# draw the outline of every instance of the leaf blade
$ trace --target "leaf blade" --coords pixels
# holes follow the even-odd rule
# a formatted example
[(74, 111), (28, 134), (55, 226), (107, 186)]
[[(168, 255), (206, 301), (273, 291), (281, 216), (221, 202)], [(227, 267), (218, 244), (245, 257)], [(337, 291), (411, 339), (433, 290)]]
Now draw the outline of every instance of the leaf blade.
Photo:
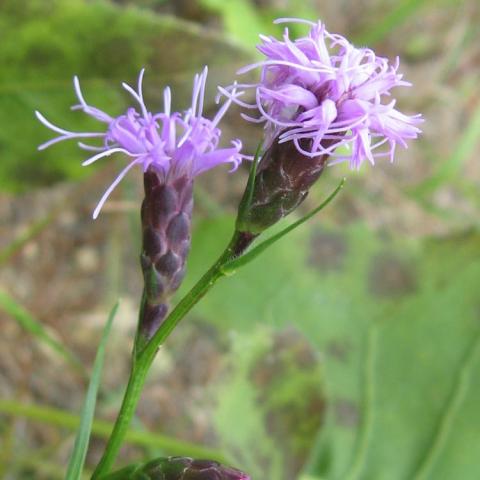
[[(141, 447), (150, 447), (160, 449), (171, 455), (186, 455), (194, 457), (201, 457), (213, 459), (223, 463), (232, 463), (230, 459), (217, 450), (156, 433), (132, 428), (128, 430), (126, 437), (126, 443)], [(35, 404), (30, 404), (15, 400), (10, 400), (0, 399), (0, 413), (3, 415), (8, 415), (26, 418), (30, 420), (58, 427), (63, 429), (74, 430), (78, 428), (80, 423), (79, 416), (67, 411), (57, 408)], [(113, 427), (113, 423), (105, 420), (94, 420), (92, 427), (92, 434), (101, 439), (108, 439)]]
[(118, 309), (119, 304), (118, 300), (110, 312), (106, 325), (104, 328), (95, 359), (91, 379), (88, 388), (80, 419), (80, 424), (75, 441), (74, 448), (69, 462), (65, 479), (68, 480), (80, 480), (88, 447), (90, 435), (92, 427), (98, 389), (100, 382), (107, 342), (113, 321)]

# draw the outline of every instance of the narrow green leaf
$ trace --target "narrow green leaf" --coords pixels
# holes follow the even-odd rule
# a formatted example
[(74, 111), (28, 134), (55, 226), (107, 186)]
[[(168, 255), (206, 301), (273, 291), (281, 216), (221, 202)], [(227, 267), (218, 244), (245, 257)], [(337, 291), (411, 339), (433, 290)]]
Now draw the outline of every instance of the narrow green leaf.
[(92, 373), (80, 419), (80, 425), (77, 434), (73, 451), (69, 463), (66, 476), (66, 480), (80, 480), (86, 455), (92, 426), (98, 389), (100, 382), (105, 354), (106, 346), (112, 323), (118, 309), (119, 302), (117, 302), (112, 309), (104, 329), (96, 355)]
[(64, 345), (50, 335), (45, 327), (22, 306), (5, 292), (0, 290), (0, 308), (13, 318), (21, 327), (34, 336), (40, 341), (52, 350), (67, 360), (70, 364), (83, 373), (85, 373), (83, 366), (74, 353), (66, 349)]
[(402, 0), (397, 3), (395, 7), (388, 14), (383, 16), (382, 20), (377, 22), (360, 35), (356, 40), (358, 43), (369, 44), (378, 43), (390, 33), (394, 28), (403, 23), (410, 17), (414, 15), (421, 8), (432, 0)]
[(345, 177), (333, 192), (329, 196), (328, 198), (317, 207), (300, 219), (287, 227), (283, 230), (269, 238), (241, 256), (225, 264), (222, 268), (222, 272), (227, 275), (232, 273), (239, 268), (245, 265), (253, 260), (269, 247), (290, 232), (311, 218), (328, 205), (336, 196), (345, 184)]
[(250, 206), (252, 201), (254, 190), (257, 168), (259, 161), (263, 144), (264, 143), (260, 142), (255, 153), (254, 158), (250, 170), (246, 188), (244, 195), (240, 203), (238, 210), (237, 221), (237, 225), (244, 215)]

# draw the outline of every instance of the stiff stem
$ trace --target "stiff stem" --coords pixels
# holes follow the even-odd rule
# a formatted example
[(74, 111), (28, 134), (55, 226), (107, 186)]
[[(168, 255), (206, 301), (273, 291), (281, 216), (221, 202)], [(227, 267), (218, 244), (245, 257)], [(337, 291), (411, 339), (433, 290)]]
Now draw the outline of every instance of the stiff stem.
[(108, 473), (111, 469), (119, 452), (137, 405), (150, 367), (159, 348), (183, 318), (191, 309), (213, 286), (220, 277), (227, 275), (223, 270), (224, 265), (241, 255), (255, 237), (246, 238), (244, 233), (236, 231), (226, 249), (213, 265), (181, 300), (168, 316), (148, 343), (141, 349), (136, 349), (139, 345), (135, 341), (131, 370), (129, 380), (117, 418), (103, 455), (92, 476), (92, 480), (97, 480)]

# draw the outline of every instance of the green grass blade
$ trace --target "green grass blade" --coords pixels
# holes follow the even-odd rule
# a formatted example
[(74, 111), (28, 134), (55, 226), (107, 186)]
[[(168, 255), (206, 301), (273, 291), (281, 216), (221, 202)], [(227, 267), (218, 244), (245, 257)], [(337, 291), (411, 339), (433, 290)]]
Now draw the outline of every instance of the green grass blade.
[[(169, 455), (185, 455), (197, 458), (206, 458), (218, 461), (221, 463), (232, 463), (232, 459), (228, 458), (219, 451), (214, 449), (205, 447), (173, 438), (168, 436), (132, 428), (127, 433), (125, 440), (128, 444), (143, 447), (148, 447), (160, 449)], [(0, 414), (22, 417), (63, 429), (76, 430), (80, 424), (80, 420), (79, 416), (61, 409), (45, 406), (23, 403), (17, 400), (10, 400), (0, 399)], [(113, 427), (113, 423), (108, 421), (100, 420), (94, 420), (92, 427), (92, 434), (99, 438), (108, 439)]]
[(377, 43), (383, 40), (394, 28), (403, 23), (410, 17), (416, 13), (421, 8), (432, 0), (402, 0), (397, 3), (394, 9), (393, 9), (379, 21), (374, 24), (367, 30), (361, 34), (355, 39), (357, 43), (368, 45)]
[(68, 362), (82, 373), (84, 373), (83, 366), (76, 356), (57, 340), (51, 336), (41, 322), (32, 315), (22, 306), (5, 292), (0, 290), (0, 309), (4, 311), (10, 316), (25, 330), (34, 336), (53, 351), (65, 358)]
[(107, 342), (113, 320), (117, 312), (119, 303), (117, 302), (112, 309), (104, 329), (96, 355), (91, 378), (88, 388), (80, 419), (80, 424), (75, 441), (74, 448), (69, 463), (66, 475), (66, 480), (79, 480), (81, 476), (90, 438), (95, 408), (98, 389), (100, 382)]

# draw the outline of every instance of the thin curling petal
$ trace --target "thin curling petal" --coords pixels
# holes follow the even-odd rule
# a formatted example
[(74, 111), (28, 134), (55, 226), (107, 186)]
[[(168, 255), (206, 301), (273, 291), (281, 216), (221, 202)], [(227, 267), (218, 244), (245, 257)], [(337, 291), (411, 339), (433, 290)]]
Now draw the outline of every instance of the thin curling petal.
[(262, 94), (264, 98), (268, 98), (272, 101), (282, 103), (286, 106), (291, 105), (295, 105), (302, 107), (308, 111), (318, 105), (318, 99), (313, 93), (306, 89), (295, 85), (286, 85), (275, 90), (271, 89), (262, 89)]
[(101, 158), (112, 155), (112, 154), (117, 153), (124, 153), (128, 154), (128, 151), (122, 148), (111, 148), (113, 149), (105, 150), (91, 157), (82, 163), (82, 166), (87, 166), (95, 162)]
[(355, 135), (355, 140), (353, 146), (353, 151), (350, 163), (352, 169), (359, 169), (364, 159), (368, 159), (373, 166), (375, 164), (371, 148), (371, 142), (369, 133), (368, 129), (364, 128), (359, 128)]
[(76, 135), (87, 135), (84, 133), (78, 133), (69, 131), (61, 128), (55, 125), (45, 118), (39, 111), (35, 111), (35, 114), (38, 120), (46, 126), (55, 132), (67, 137), (72, 137)]
[(140, 72), (137, 85), (137, 92), (129, 85), (124, 82), (122, 84), (123, 88), (129, 92), (134, 98), (138, 103), (141, 109), (142, 113), (144, 117), (147, 122), (150, 117), (149, 113), (144, 102), (142, 84), (143, 86), (143, 77), (146, 69), (142, 69)]
[(185, 112), (171, 112), (171, 91), (169, 87), (164, 88), (164, 99), (163, 112), (153, 113), (148, 110), (144, 100), (143, 89), (144, 68), (139, 74), (136, 90), (126, 83), (122, 83), (123, 88), (128, 91), (137, 104), (137, 108), (131, 107), (118, 117), (112, 117), (87, 103), (80, 87), (79, 79), (74, 76), (74, 88), (79, 103), (72, 108), (81, 111), (108, 126), (100, 132), (74, 132), (59, 127), (48, 120), (39, 112), (35, 112), (39, 121), (48, 128), (54, 131), (58, 136), (40, 145), (38, 149), (44, 149), (63, 140), (91, 138), (102, 139), (104, 145), (90, 145), (80, 142), (79, 147), (95, 154), (83, 162), (84, 167), (102, 158), (119, 153), (126, 155), (131, 161), (115, 180), (102, 197), (94, 213), (95, 219), (106, 200), (115, 187), (131, 168), (136, 165), (142, 166), (143, 173), (153, 168), (165, 182), (184, 176), (191, 178), (222, 163), (231, 163), (236, 167), (241, 160), (249, 158), (240, 154), (241, 142), (233, 141), (234, 148), (218, 149), (222, 131), (217, 126), (233, 101), (238, 97), (235, 87), (231, 90), (230, 97), (221, 107), (212, 120), (203, 117), (204, 100), (208, 70), (206, 66), (201, 74), (195, 76), (192, 94), (191, 108)]
[[(298, 151), (313, 158), (331, 151), (330, 137), (335, 134), (344, 138), (338, 145), (350, 146), (352, 168), (358, 169), (366, 159), (373, 164), (375, 157), (391, 156), (397, 143), (406, 148), (406, 140), (416, 138), (420, 132), (418, 125), (423, 121), (420, 115), (409, 116), (395, 110), (390, 102), (385, 103), (384, 98), (390, 96), (393, 88), (411, 86), (398, 71), (399, 65), (398, 57), (391, 64), (386, 58), (377, 56), (372, 49), (355, 47), (345, 38), (337, 34), (330, 34), (322, 23), (292, 18), (280, 18), (275, 23), (301, 23), (309, 26), (311, 31), (305, 36), (292, 41), (286, 28), (282, 40), (261, 35), (261, 42), (257, 48), (265, 56), (263, 60), (239, 69), (239, 75), (260, 67), (260, 82), (253, 84), (243, 84), (235, 97), (231, 93), (231, 87), (223, 88), (219, 91), (243, 108), (254, 109), (241, 96), (251, 90), (256, 90), (255, 105), (259, 113), (259, 119), (250, 114), (242, 116), (252, 122), (265, 124), (267, 147), (277, 140), (281, 142), (292, 141), (298, 146)], [(322, 106), (328, 101), (334, 105), (337, 116), (333, 119), (328, 115), (328, 122)], [(370, 150), (369, 139), (379, 135), (385, 139), (375, 151)], [(302, 144), (313, 139), (313, 143), (306, 149)]]
[(133, 166), (140, 162), (137, 158), (131, 162), (123, 169), (112, 183), (105, 192), (98, 203), (93, 213), (93, 219), (97, 218), (104, 204), (112, 192)]
[(171, 91), (170, 87), (166, 87), (164, 90), (164, 112), (165, 116), (169, 117), (170, 116), (171, 108)]
[(276, 19), (272, 22), (275, 24), (292, 23), (306, 24), (312, 27), (316, 26), (315, 22), (310, 21), (305, 19), (301, 19), (293, 17), (283, 17), (281, 18)]
[(239, 140), (232, 148), (220, 149), (202, 155), (194, 170), (194, 174), (198, 175), (218, 165), (225, 163), (232, 163), (232, 171), (236, 170), (244, 157), (240, 153), (242, 145)]
[(104, 151), (104, 147), (99, 147), (86, 144), (82, 142), (78, 142), (77, 144), (80, 148), (84, 150), (89, 151), (99, 152)]
[(88, 138), (103, 137), (104, 135), (103, 133), (95, 132), (73, 132), (65, 130), (55, 125), (49, 121), (39, 112), (35, 110), (35, 115), (40, 122), (55, 132), (61, 135), (42, 144), (38, 148), (38, 150), (43, 150), (54, 144), (64, 140), (79, 138)]
[(110, 123), (113, 120), (111, 116), (100, 110), (87, 104), (83, 96), (80, 86), (79, 78), (76, 76), (74, 76), (74, 86), (75, 92), (80, 103), (80, 104), (72, 107), (72, 109), (82, 109), (86, 113), (92, 116), (98, 120), (106, 123)]

